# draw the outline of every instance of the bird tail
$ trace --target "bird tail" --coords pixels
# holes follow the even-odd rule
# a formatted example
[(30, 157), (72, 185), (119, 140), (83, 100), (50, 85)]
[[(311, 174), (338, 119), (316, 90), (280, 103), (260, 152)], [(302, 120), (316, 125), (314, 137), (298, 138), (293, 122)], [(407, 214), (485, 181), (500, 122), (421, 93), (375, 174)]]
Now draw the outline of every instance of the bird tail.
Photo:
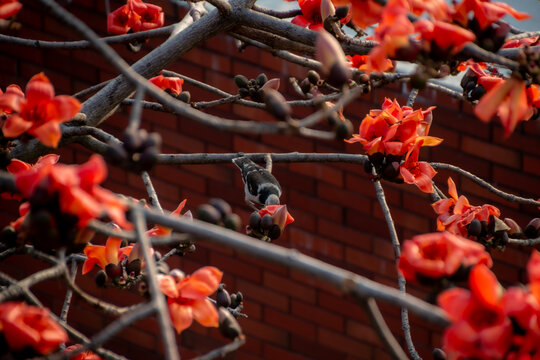
[(239, 157), (232, 159), (232, 161), (238, 168), (242, 170), (244, 168), (248, 165), (249, 165), (253, 164), (252, 160), (247, 157), (241, 156), (243, 157)]

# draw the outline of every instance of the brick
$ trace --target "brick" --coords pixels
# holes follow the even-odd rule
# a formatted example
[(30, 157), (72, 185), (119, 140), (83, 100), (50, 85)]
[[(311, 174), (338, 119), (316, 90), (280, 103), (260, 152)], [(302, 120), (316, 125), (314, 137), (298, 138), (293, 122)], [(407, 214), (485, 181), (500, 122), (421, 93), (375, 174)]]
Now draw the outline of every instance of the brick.
[(290, 229), (290, 237), (293, 247), (299, 246), (300, 248), (309, 250), (313, 250), (317, 253), (340, 260), (342, 260), (344, 256), (343, 253), (344, 253), (343, 246), (332, 241), (327, 239), (315, 236), (310, 232), (308, 232), (292, 227)]
[(242, 321), (242, 328), (244, 332), (247, 337), (252, 337), (266, 341), (272, 344), (284, 347), (288, 346), (289, 339), (286, 331), (278, 329), (276, 327), (267, 325), (263, 323), (254, 321), (248, 318), (244, 318)]
[(378, 346), (382, 345), (377, 334), (374, 329), (370, 326), (347, 318), (346, 325), (346, 329), (345, 333), (350, 336), (359, 340)]
[(494, 162), (499, 163), (514, 168), (521, 168), (521, 157), (519, 153), (484, 141), (479, 140), (469, 136), (463, 136), (461, 150), (472, 155)]
[(302, 337), (312, 340), (315, 340), (316, 336), (316, 327), (311, 323), (307, 321), (301, 320), (293, 316), (274, 310), (270, 308), (265, 308), (264, 313), (264, 322), (267, 324), (272, 325), (287, 331), (288, 332), (297, 334)]
[(210, 260), (213, 265), (217, 267), (221, 270), (228, 273), (234, 274), (238, 276), (246, 279), (256, 283), (260, 283), (262, 279), (262, 272), (259, 268), (243, 262), (238, 261), (236, 258), (212, 252), (210, 255)]
[(531, 176), (524, 174), (519, 171), (515, 171), (506, 169), (498, 166), (493, 167), (493, 179), (496, 183), (494, 185), (498, 183), (502, 184), (514, 189), (523, 189), (524, 194), (530, 194), (537, 197), (538, 195), (538, 189), (540, 189), (540, 179), (536, 177)]
[(301, 337), (293, 334), (291, 337), (291, 350), (300, 353), (304, 354), (309, 357), (307, 358), (319, 360), (336, 359), (345, 359), (347, 355), (344, 352), (338, 351), (329, 347), (325, 346), (318, 341), (311, 341)]
[(317, 232), (325, 236), (343, 243), (354, 245), (356, 247), (361, 248), (365, 250), (370, 250), (372, 247), (372, 241), (371, 237), (364, 232), (357, 231), (349, 227), (329, 221), (324, 219), (320, 219), (317, 223)]
[(285, 278), (277, 276), (269, 272), (263, 272), (263, 284), (267, 287), (275, 290), (281, 293), (286, 294), (294, 298), (310, 303), (315, 303), (316, 299), (316, 294), (314, 289), (300, 284)]
[(339, 187), (343, 186), (343, 175), (342, 171), (333, 167), (316, 163), (299, 163), (295, 164), (292, 164), (289, 166), (292, 171), (301, 173), (310, 177), (315, 178), (329, 184)]
[(254, 300), (267, 305), (283, 311), (288, 311), (289, 307), (289, 301), (287, 297), (275, 291), (270, 290), (265, 287), (260, 286), (246, 281), (240, 278), (237, 282), (237, 288), (241, 291), (244, 296), (244, 301), (246, 302), (250, 301), (250, 297)]
[(523, 159), (523, 170), (527, 173), (531, 173), (529, 174), (540, 176), (540, 158), (537, 158), (530, 156), (525, 155)]
[(272, 360), (276, 359), (285, 360), (307, 360), (309, 359), (296, 353), (293, 353), (284, 349), (280, 348), (270, 345), (264, 345), (264, 358)]
[(295, 207), (303, 209), (321, 217), (327, 218), (337, 222), (341, 222), (343, 217), (342, 212), (342, 208), (338, 206), (331, 204), (326, 201), (319, 200), (319, 199), (307, 196), (299, 192), (295, 191), (289, 191), (289, 200), (291, 208), (294, 209)]
[(372, 347), (365, 343), (360, 342), (352, 340), (343, 335), (334, 332), (323, 328), (319, 328), (318, 340), (321, 344), (337, 350), (346, 352), (348, 354), (358, 356), (362, 359), (371, 359), (372, 351)]
[(390, 277), (396, 274), (396, 268), (394, 263), (365, 252), (359, 251), (353, 248), (347, 247), (345, 249), (345, 258), (347, 262), (356, 266), (362, 269), (372, 272), (380, 274), (384, 274)]
[(344, 190), (340, 188), (322, 183), (319, 183), (317, 187), (317, 194), (319, 198), (329, 201), (329, 202), (338, 204), (342, 206), (357, 210), (366, 214), (371, 214), (372, 201), (368, 198), (364, 196), (356, 194), (348, 190)]
[(295, 300), (291, 300), (291, 312), (292, 314), (320, 325), (338, 331), (342, 331), (344, 327), (344, 322), (342, 317), (330, 311), (327, 311), (317, 306), (313, 306), (303, 302)]

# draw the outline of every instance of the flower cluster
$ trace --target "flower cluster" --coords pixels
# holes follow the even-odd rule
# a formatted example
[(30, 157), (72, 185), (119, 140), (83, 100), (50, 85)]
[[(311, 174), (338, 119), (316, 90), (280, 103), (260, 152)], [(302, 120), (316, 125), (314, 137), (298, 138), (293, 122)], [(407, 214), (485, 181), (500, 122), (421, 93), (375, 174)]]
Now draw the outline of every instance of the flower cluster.
[(401, 256), (398, 265), (399, 269), (407, 281), (424, 281), (428, 279), (438, 279), (444, 277), (453, 278), (457, 275), (461, 275), (462, 271), (476, 264), (484, 264), (490, 268), (492, 265), (492, 259), (481, 244), (447, 232), (438, 232), (415, 236), (412, 240), (408, 240), (404, 242)]
[[(329, 14), (323, 14), (321, 10), (321, 3), (326, 6), (333, 8), (333, 6), (329, 0), (298, 0), (298, 4), (302, 13), (302, 14), (294, 17), (291, 22), (296, 25), (304, 27), (308, 27), (313, 30), (318, 30), (324, 27), (323, 26), (324, 16)], [(339, 21), (343, 24), (345, 24), (350, 20), (350, 16), (346, 15)], [(288, 1), (296, 1), (294, 0), (285, 0)], [(326, 2), (329, 4), (324, 4)]]
[(458, 288), (449, 289), (440, 294), (438, 298), (438, 304), (447, 314), (452, 324), (445, 332), (443, 338), (444, 349), (451, 358), (500, 359), (533, 359), (540, 351), (540, 333), (539, 329), (540, 309), (540, 254), (535, 249), (527, 266), (529, 281), (528, 287), (511, 287), (506, 290), (500, 285), (495, 276), (484, 264), (479, 264), (472, 268), (469, 278), (469, 290)]
[[(69, 356), (69, 360), (101, 360), (103, 359), (96, 354), (91, 351), (87, 350), (70, 357)], [(67, 354), (71, 352), (76, 351), (81, 348), (82, 348), (82, 344), (75, 344), (77, 345), (72, 345), (66, 348), (63, 352)]]
[(160, 6), (145, 3), (141, 0), (127, 0), (127, 4), (119, 8), (109, 14), (107, 20), (107, 31), (112, 34), (125, 34), (129, 32), (137, 32), (154, 29), (163, 26), (164, 22), (164, 14)]
[(246, 233), (250, 236), (255, 237), (264, 241), (272, 241), (277, 239), (283, 233), (285, 226), (295, 221), (294, 219), (287, 210), (287, 205), (269, 205), (258, 211), (253, 212), (250, 217), (250, 222), (246, 229)]
[(154, 85), (176, 97), (178, 97), (182, 91), (182, 87), (184, 80), (180, 78), (176, 77), (165, 77), (160, 74), (160, 75), (149, 79), (150, 82), (154, 84)]
[(103, 159), (98, 155), (93, 155), (87, 163), (80, 165), (70, 165), (56, 164), (59, 156), (53, 155), (48, 155), (39, 159), (34, 166), (14, 159), (9, 166), (10, 170), (15, 176), (15, 182), (22, 198), (29, 199), (19, 207), (20, 218), (10, 224), (18, 234), (18, 238), (35, 246), (45, 251), (52, 251), (62, 246), (67, 246), (69, 251), (79, 251), (86, 244), (93, 235), (93, 231), (83, 228), (89, 221), (106, 215), (126, 229), (132, 226), (125, 218), (126, 204), (112, 193), (98, 185), (105, 180), (107, 171)]
[(32, 306), (17, 302), (7, 302), (0, 305), (0, 335), (4, 337), (10, 350), (15, 352), (24, 350), (28, 347), (32, 348), (37, 354), (48, 355), (69, 339), (67, 334), (64, 329), (51, 318), (48, 310)]
[(55, 96), (54, 89), (48, 78), (43, 73), (39, 73), (31, 78), (26, 87), (26, 93), (25, 95), (17, 85), (11, 85), (7, 88), (5, 93), (0, 95), (0, 114), (4, 113), (8, 114), (7, 118), (2, 126), (3, 135), (8, 138), (16, 138), (26, 133), (38, 138), (43, 145), (56, 148), (60, 140), (61, 134), (60, 124), (70, 120), (79, 112), (81, 105), (79, 101), (70, 96)]
[(465, 237), (470, 236), (478, 236), (482, 234), (483, 229), (470, 229), (469, 225), (475, 220), (481, 223), (484, 222), (484, 227), (490, 219), (490, 215), (499, 218), (500, 214), (500, 210), (494, 206), (487, 204), (480, 206), (476, 206), (470, 205), (468, 200), (464, 195), (458, 196), (454, 181), (448, 177), (448, 190), (450, 197), (446, 199), (442, 199), (432, 204), (434, 211), (439, 215), (437, 219), (437, 229), (440, 231), (445, 230), (451, 233)]
[[(370, 110), (369, 114), (364, 118), (360, 125), (359, 134), (353, 134), (353, 138), (345, 141), (352, 143), (361, 143), (378, 175), (388, 180), (401, 180), (418, 186), (423, 192), (432, 192), (431, 179), (436, 173), (427, 162), (418, 162), (419, 151), (421, 146), (437, 146), (443, 139), (428, 136), (429, 130), (432, 120), (432, 111), (434, 107), (430, 107), (426, 110), (414, 110), (407, 106), (401, 107), (396, 100), (386, 99), (380, 110)], [(370, 166), (367, 170), (371, 171)]]
[[(206, 266), (196, 271), (190, 276), (183, 276), (160, 275), (158, 280), (160, 289), (167, 297), (167, 301), (170, 315), (173, 325), (178, 333), (180, 333), (189, 327), (194, 319), (202, 325), (208, 327), (218, 327), (218, 312), (212, 302), (206, 298), (217, 290), (222, 278), (223, 273), (215, 267)], [(175, 274), (182, 273), (178, 270)]]

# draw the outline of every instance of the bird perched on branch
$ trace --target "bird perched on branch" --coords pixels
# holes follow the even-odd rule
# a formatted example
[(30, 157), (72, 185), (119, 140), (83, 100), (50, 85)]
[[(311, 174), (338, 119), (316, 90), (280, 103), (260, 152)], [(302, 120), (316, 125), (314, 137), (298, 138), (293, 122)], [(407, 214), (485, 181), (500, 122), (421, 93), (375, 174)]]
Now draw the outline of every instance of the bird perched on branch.
[(256, 164), (250, 159), (246, 157), (238, 157), (231, 160), (240, 169), (243, 181), (245, 185), (245, 199), (247, 203), (258, 210), (255, 204), (262, 206), (271, 205), (278, 205), (280, 202), (279, 198), (282, 192), (279, 183), (273, 175), (266, 169)]

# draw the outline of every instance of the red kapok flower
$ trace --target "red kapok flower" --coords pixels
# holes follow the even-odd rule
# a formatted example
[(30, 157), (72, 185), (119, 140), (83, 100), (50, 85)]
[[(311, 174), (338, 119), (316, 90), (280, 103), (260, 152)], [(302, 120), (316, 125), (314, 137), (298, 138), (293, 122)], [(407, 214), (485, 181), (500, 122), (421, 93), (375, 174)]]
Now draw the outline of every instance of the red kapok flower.
[(110, 13), (107, 18), (107, 32), (114, 34), (125, 34), (130, 30), (134, 32), (149, 30), (163, 26), (164, 22), (164, 14), (159, 6), (151, 4), (145, 3), (141, 0), (127, 0), (127, 4)]
[(68, 336), (64, 329), (51, 318), (48, 310), (16, 302), (7, 302), (0, 305), (0, 328), (10, 349), (17, 351), (27, 347), (31, 347), (39, 353), (45, 355), (50, 353), (57, 349), (61, 344), (69, 340)]
[(271, 215), (275, 219), (275, 223), (279, 226), (281, 230), (287, 225), (295, 221), (294, 219), (287, 210), (287, 205), (269, 205), (264, 208), (258, 211), (260, 218), (267, 214)]
[(95, 154), (85, 163), (80, 165), (46, 164), (38, 167), (34, 167), (16, 174), (16, 186), (24, 197), (30, 198), (38, 187), (46, 189), (49, 194), (57, 193), (61, 211), (77, 216), (79, 220), (78, 227), (84, 227), (91, 220), (106, 214), (116, 223), (125, 228), (130, 228), (131, 224), (125, 219), (126, 204), (115, 195), (99, 186), (105, 179), (107, 175), (107, 169), (102, 156)]
[(464, 0), (455, 6), (455, 11), (453, 15), (454, 19), (464, 25), (468, 25), (468, 14), (472, 11), (481, 28), (484, 29), (501, 18), (508, 14), (519, 20), (524, 20), (532, 17), (526, 13), (518, 12), (507, 4), (502, 2), (491, 2), (488, 0)]
[(461, 266), (468, 267), (477, 264), (484, 264), (490, 267), (492, 266), (492, 259), (481, 244), (447, 232), (438, 232), (415, 236), (412, 240), (404, 241), (402, 254), (399, 260), (398, 266), (405, 279), (409, 281), (417, 281), (417, 274), (425, 277), (436, 278), (447, 276), (453, 276)]
[(8, 19), (10, 18), (19, 12), (23, 5), (16, 0), (0, 0), (0, 19)]
[(79, 112), (81, 105), (78, 100), (70, 96), (55, 96), (54, 89), (48, 78), (42, 72), (32, 77), (28, 83), (26, 89), (26, 98), (19, 92), (13, 89), (0, 96), (0, 109), (6, 109), (13, 114), (9, 115), (2, 127), (2, 131), (5, 137), (10, 138), (15, 138), (26, 132), (39, 139), (43, 145), (56, 148), (61, 137), (60, 124), (70, 120)]
[[(103, 359), (96, 354), (91, 351), (87, 350), (77, 354), (77, 355), (69, 357), (68, 359), (71, 360), (101, 360)], [(76, 344), (68, 347), (62, 352), (67, 353), (69, 353), (73, 351), (77, 350), (83, 346), (80, 344)]]
[(473, 267), (469, 277), (469, 290), (458, 288), (447, 290), (440, 294), (438, 298), (438, 304), (447, 314), (449, 318), (453, 323), (445, 332), (443, 336), (444, 350), (452, 358), (499, 359), (503, 358), (512, 341), (512, 324), (509, 318), (505, 315), (502, 303), (503, 289), (492, 272), (483, 263)]
[(425, 41), (428, 45), (426, 46), (432, 47), (428, 44), (434, 43), (442, 50), (450, 51), (451, 54), (455, 54), (462, 50), (462, 49), (466, 44), (475, 40), (476, 36), (471, 32), (459, 26), (440, 21), (430, 21), (426, 19), (422, 19), (414, 22), (415, 31), (419, 32), (423, 41)]
[[(346, 55), (347, 59), (351, 62), (351, 66), (360, 70), (367, 71), (368, 71), (368, 67), (367, 63), (368, 61), (369, 55), (356, 55), (352, 56)], [(393, 63), (390, 59), (386, 59), (380, 68), (380, 71), (386, 71), (391, 69), (394, 67)]]
[(520, 80), (512, 77), (506, 80), (498, 79), (495, 85), (485, 83), (486, 80), (490, 80), (494, 77), (481, 77), (478, 81), (479, 84), (484, 86), (488, 92), (480, 99), (474, 110), (476, 116), (482, 121), (487, 122), (497, 113), (504, 128), (505, 132), (505, 136), (509, 136), (513, 131), (519, 122), (528, 120), (533, 114), (533, 109), (528, 100), (525, 81)]
[(104, 269), (110, 264), (116, 265), (128, 255), (130, 254), (133, 248), (133, 245), (121, 247), (122, 239), (113, 237), (109, 237), (106, 242), (106, 246), (88, 244), (84, 249), (84, 253), (87, 257), (84, 263), (82, 270), (83, 275), (87, 273), (96, 265)]
[[(298, 4), (302, 13), (302, 14), (294, 17), (291, 22), (296, 25), (309, 28), (315, 30), (322, 28), (323, 16), (321, 12), (321, 0), (298, 0)], [(350, 20), (350, 16), (347, 16), (339, 21), (342, 23), (346, 23)], [(330, 0), (323, 0), (330, 3), (325, 5), (333, 7)], [(289, 1), (294, 1), (292, 0), (286, 0)]]
[(148, 80), (161, 89), (166, 91), (167, 89), (171, 93), (177, 96), (182, 92), (182, 87), (184, 80), (180, 78), (176, 77), (164, 77), (163, 75), (159, 75)]
[(194, 319), (202, 325), (209, 327), (218, 327), (218, 313), (215, 306), (206, 298), (216, 291), (222, 278), (223, 273), (215, 267), (206, 266), (196, 271), (191, 275), (177, 282), (172, 276), (166, 275), (159, 276), (159, 282), (160, 290), (166, 295), (171, 319), (176, 330), (179, 334), (184, 330), (189, 327)]
[(445, 230), (457, 235), (460, 235), (464, 237), (468, 237), (467, 225), (471, 223), (474, 219), (481, 221), (488, 221), (491, 214), (496, 217), (500, 217), (500, 210), (494, 206), (487, 204), (480, 206), (474, 206), (470, 205), (468, 200), (464, 195), (458, 196), (455, 184), (449, 176), (448, 181), (448, 185), (450, 198), (440, 200), (432, 204), (434, 211), (439, 215), (437, 221), (437, 229), (440, 231)]
[(428, 193), (432, 193), (433, 191), (432, 179), (437, 173), (428, 162), (418, 162), (418, 158), (421, 145), (422, 147), (423, 140), (419, 140), (416, 144), (407, 154), (405, 161), (400, 166), (400, 173), (406, 183), (410, 184), (414, 184), (422, 191)]
[[(160, 225), (156, 225), (151, 229), (146, 232), (146, 235), (150, 237), (165, 236), (169, 235), (172, 233), (172, 229)], [(175, 217), (181, 216), (180, 215), (180, 213), (183, 209), (187, 201), (185, 198), (171, 214)], [(191, 212), (189, 211), (182, 216), (187, 216), (188, 218), (192, 218)]]
[[(39, 158), (36, 163), (32, 165), (17, 159), (12, 159), (10, 163), (7, 167), (8, 172), (15, 175), (30, 169), (30, 168), (51, 165), (55, 164), (59, 161), (59, 156), (55, 154), (49, 154)], [(22, 198), (19, 194), (1, 193), (0, 194), (1, 197), (7, 199), (12, 199), (21, 200)]]
[(365, 28), (371, 25), (373, 25), (379, 22), (384, 8), (384, 6), (374, 0), (334, 0), (334, 3), (341, 5), (351, 5), (351, 15), (353, 20), (355, 24), (362, 28)]

